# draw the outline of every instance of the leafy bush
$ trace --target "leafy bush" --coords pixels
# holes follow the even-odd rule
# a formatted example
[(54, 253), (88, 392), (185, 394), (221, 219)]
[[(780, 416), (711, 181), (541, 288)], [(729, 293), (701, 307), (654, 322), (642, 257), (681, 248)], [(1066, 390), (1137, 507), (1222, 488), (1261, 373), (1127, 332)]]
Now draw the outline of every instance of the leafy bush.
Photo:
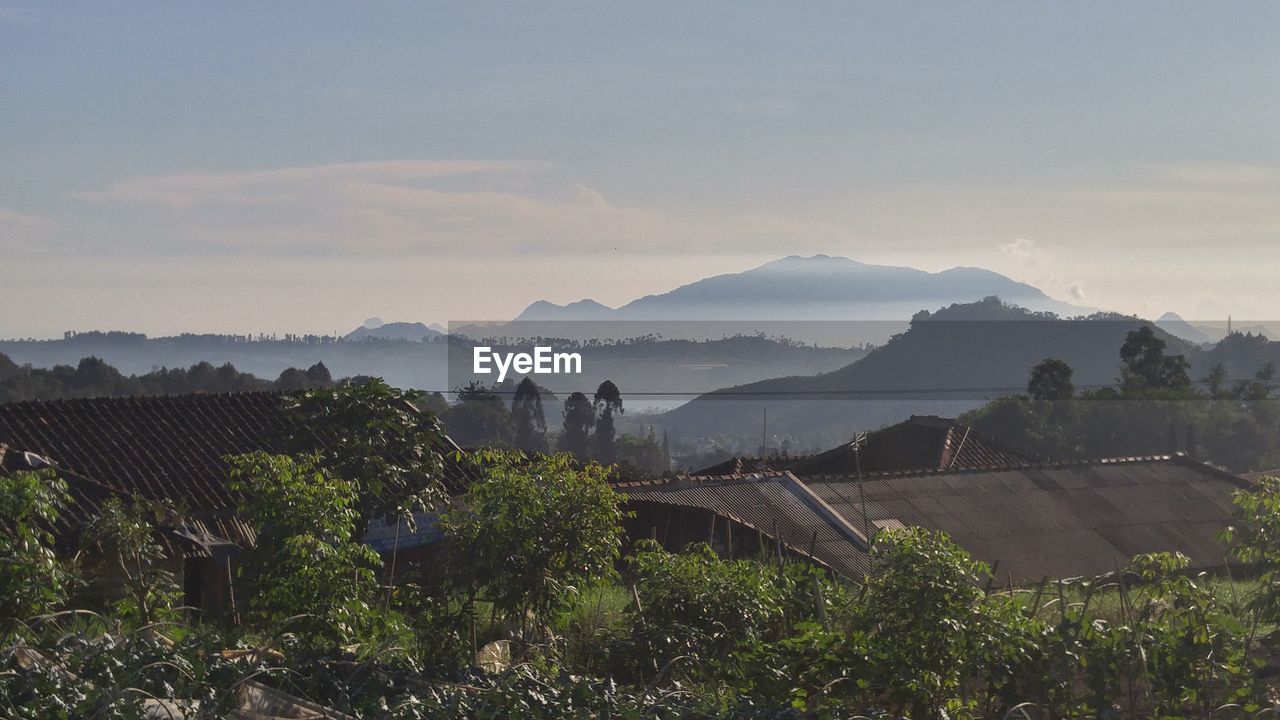
[(727, 653), (737, 645), (763, 633), (782, 620), (783, 594), (775, 580), (777, 569), (753, 560), (723, 561), (707, 544), (694, 544), (681, 554), (668, 553), (650, 539), (639, 542), (629, 565), (629, 576), (633, 579), (640, 606), (632, 621), (633, 651), (641, 657), (647, 653), (660, 666), (682, 656), (698, 659), (714, 659)]
[(65, 598), (73, 578), (56, 555), (50, 530), (58, 520), (61, 510), (69, 500), (66, 483), (49, 470), (0, 474), (0, 621), (9, 622), (48, 612), (57, 607)]
[(477, 461), (484, 469), (484, 479), (473, 484), (462, 498), (443, 513), (440, 520), (450, 546), (450, 582), (468, 598), (489, 600), (506, 618), (533, 612), (544, 620), (570, 594), (598, 579), (611, 575), (620, 552), (621, 497), (606, 484), (608, 470), (594, 463), (580, 464), (565, 454), (528, 458), (516, 452), (489, 451), (478, 454)]
[(103, 505), (98, 515), (89, 520), (81, 533), (82, 545), (91, 560), (90, 574), (120, 581), (123, 596), (117, 599), (112, 613), (124, 621), (145, 625), (157, 619), (171, 617), (181, 598), (181, 593), (172, 573), (163, 566), (167, 558), (163, 548), (154, 541), (154, 528), (144, 515), (142, 501), (136, 501), (130, 506), (114, 496)]
[(259, 452), (230, 458), (233, 490), (242, 494), (241, 513), (260, 530), (255, 548), (246, 554), (240, 570), (252, 589), (249, 602), (250, 619), (256, 627), (295, 631), (317, 639), (343, 643), (367, 637), (380, 621), (370, 604), (377, 590), (376, 572), (382, 562), (374, 550), (358, 542), (354, 534), (357, 517), (355, 485), (318, 467), (315, 457), (296, 458)]

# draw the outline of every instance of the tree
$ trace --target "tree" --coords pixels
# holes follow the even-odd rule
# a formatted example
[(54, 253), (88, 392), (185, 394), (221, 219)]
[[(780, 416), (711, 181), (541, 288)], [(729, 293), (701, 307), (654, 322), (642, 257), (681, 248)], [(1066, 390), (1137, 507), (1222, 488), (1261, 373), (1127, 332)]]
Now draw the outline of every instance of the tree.
[(589, 433), (595, 422), (595, 415), (592, 403), (582, 392), (574, 392), (566, 400), (563, 412), (563, 432), (559, 440), (559, 448), (580, 458), (586, 458), (589, 454)]
[(328, 387), (334, 382), (330, 372), (323, 362), (317, 362), (305, 371), (306, 378), (313, 388)]
[(356, 526), (360, 517), (357, 485), (321, 467), (321, 456), (293, 457), (260, 452), (231, 457), (231, 489), (243, 496), (239, 513), (259, 531), (255, 547), (247, 553), (240, 569), (253, 591), (248, 594), (250, 616), (258, 627), (278, 629), (281, 622), (290, 621), (289, 629), (343, 643), (364, 635), (371, 625), (369, 606), (377, 589), (376, 570), (382, 566), (379, 556), (370, 548), (357, 541)]
[(512, 420), (515, 426), (515, 444), (518, 449), (534, 451), (545, 451), (547, 447), (546, 436), (546, 423), (541, 399), (537, 384), (527, 375), (517, 386), (512, 403)]
[(396, 390), (378, 378), (364, 384), (309, 391), (290, 398), (289, 411), (296, 420), (298, 430), (285, 445), (295, 454), (315, 454), (318, 466), (352, 484), (357, 489), (356, 532), (360, 536), (374, 517), (410, 516), (413, 511), (427, 511), (448, 499), (443, 483), (445, 451), (449, 451), (437, 416), (414, 405), (424, 397), (421, 392)]
[(1190, 388), (1189, 364), (1184, 356), (1166, 356), (1164, 352), (1167, 346), (1164, 340), (1156, 336), (1151, 326), (1146, 325), (1128, 333), (1120, 351), (1122, 363), (1120, 383), (1123, 391), (1130, 394), (1147, 390), (1177, 390)]
[(1038, 363), (1031, 371), (1028, 386), (1028, 393), (1033, 399), (1044, 402), (1058, 402), (1070, 400), (1074, 395), (1074, 386), (1072, 380), (1073, 370), (1067, 363), (1059, 359), (1048, 358)]
[(510, 409), (499, 395), (477, 381), (473, 381), (457, 391), (457, 403), (451, 407), (446, 417), (446, 423), (453, 438), (464, 446), (488, 445), (509, 448), (514, 442), (514, 428)]
[(118, 498), (112, 496), (102, 507), (99, 513), (88, 521), (81, 535), (83, 547), (102, 575), (122, 582), (123, 597), (115, 604), (114, 611), (119, 616), (137, 621), (140, 626), (155, 621), (159, 614), (170, 610), (178, 604), (181, 594), (174, 575), (164, 567), (165, 551), (153, 538), (153, 527), (146, 517), (147, 505), (138, 499), (128, 506)]
[(66, 483), (49, 470), (19, 471), (0, 475), (0, 621), (22, 620), (51, 610), (64, 600), (73, 578), (58, 559), (53, 546), (53, 537), (48, 529), (56, 523), (62, 509), (69, 500)]
[(1227, 398), (1229, 394), (1226, 389), (1225, 385), (1227, 378), (1227, 371), (1222, 363), (1218, 363), (1212, 366), (1207, 376), (1201, 380), (1207, 387), (1209, 394), (1212, 399), (1219, 400)]
[(611, 380), (605, 380), (598, 387), (594, 396), (594, 407), (598, 415), (595, 428), (596, 454), (602, 463), (612, 463), (617, 459), (614, 445), (616, 433), (613, 418), (614, 412), (623, 413), (622, 400), (617, 386)]
[(477, 461), (484, 469), (484, 479), (473, 484), (461, 499), (442, 514), (441, 525), (452, 545), (450, 577), (453, 584), (470, 598), (484, 597), (508, 617), (534, 611), (542, 620), (571, 590), (612, 573), (620, 552), (621, 497), (607, 484), (608, 470), (593, 462), (580, 467), (569, 454), (542, 455), (529, 459), (517, 453), (489, 450), (478, 452)]

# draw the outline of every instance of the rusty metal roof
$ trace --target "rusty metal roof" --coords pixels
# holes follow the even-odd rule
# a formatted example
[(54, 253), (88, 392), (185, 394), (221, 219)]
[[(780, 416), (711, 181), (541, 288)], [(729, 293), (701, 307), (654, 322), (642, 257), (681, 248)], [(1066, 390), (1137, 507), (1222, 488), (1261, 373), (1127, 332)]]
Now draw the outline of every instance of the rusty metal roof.
[[(815, 531), (819, 536), (813, 556), (835, 570), (855, 576), (868, 566), (860, 537), (867, 531), (897, 524), (941, 530), (978, 559), (994, 567), (1001, 582), (1029, 583), (1041, 579), (1103, 574), (1124, 566), (1137, 553), (1178, 550), (1189, 557), (1196, 570), (1222, 567), (1226, 556), (1217, 535), (1230, 521), (1232, 493), (1249, 483), (1221, 470), (1174, 455), (971, 470), (870, 474), (860, 482), (855, 475), (839, 474), (799, 478), (788, 472), (720, 477), (688, 477), (666, 482), (632, 483), (618, 488), (636, 499), (709, 509), (777, 537), (793, 549), (806, 550)], [(838, 529), (854, 528), (853, 535)]]

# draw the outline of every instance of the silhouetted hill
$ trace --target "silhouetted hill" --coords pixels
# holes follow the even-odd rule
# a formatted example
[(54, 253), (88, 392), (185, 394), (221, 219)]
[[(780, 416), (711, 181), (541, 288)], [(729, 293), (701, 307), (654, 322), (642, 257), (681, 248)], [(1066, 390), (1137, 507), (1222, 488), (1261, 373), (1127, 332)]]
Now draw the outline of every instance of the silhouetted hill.
[[(1024, 390), (1031, 367), (1048, 356), (1064, 360), (1074, 369), (1076, 386), (1111, 386), (1118, 376), (1119, 350), (1127, 333), (1151, 322), (1136, 318), (1104, 314), (1068, 320), (1044, 316), (991, 300), (916, 315), (908, 330), (849, 366), (820, 375), (786, 377), (730, 387), (702, 396), (663, 415), (662, 424), (684, 436), (760, 437), (767, 408), (769, 433), (839, 442), (858, 430), (868, 430), (918, 414), (934, 414), (953, 417), (992, 398)], [(1235, 335), (1208, 353), (1157, 328), (1156, 333), (1168, 344), (1167, 354), (1185, 354), (1192, 363), (1193, 377), (1201, 378), (1216, 361), (1228, 366), (1230, 378), (1247, 377), (1265, 362), (1280, 359), (1280, 344)]]
[(922, 308), (974, 301), (993, 295), (1032, 310), (1076, 316), (1090, 311), (1049, 297), (1040, 290), (991, 271), (963, 266), (934, 274), (911, 268), (866, 264), (846, 258), (818, 255), (810, 257), (790, 256), (744, 272), (714, 276), (659, 294), (645, 296), (615, 309), (587, 300), (562, 306), (544, 301), (535, 302), (517, 317), (516, 321), (579, 320), (675, 320), (698, 321), (731, 320), (906, 320)]
[(369, 322), (344, 336), (345, 340), (354, 341), (372, 338), (418, 342), (431, 338), (438, 337), (443, 333), (420, 322), (407, 322), (373, 323)]
[(1212, 342), (1210, 336), (1205, 332), (1189, 323), (1176, 313), (1167, 312), (1156, 320), (1155, 326), (1179, 338), (1198, 345)]

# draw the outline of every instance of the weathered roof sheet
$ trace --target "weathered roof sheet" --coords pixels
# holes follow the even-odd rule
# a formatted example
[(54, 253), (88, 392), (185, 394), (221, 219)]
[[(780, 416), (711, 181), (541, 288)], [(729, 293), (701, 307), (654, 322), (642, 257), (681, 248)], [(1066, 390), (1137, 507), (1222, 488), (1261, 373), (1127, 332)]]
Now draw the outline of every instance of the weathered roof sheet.
[(1249, 484), (1225, 472), (1180, 456), (1149, 457), (943, 472), (883, 473), (863, 477), (841, 474), (797, 478), (789, 473), (721, 478), (693, 477), (663, 484), (634, 484), (620, 489), (637, 499), (706, 508), (749, 524), (767, 534), (777, 518), (777, 536), (794, 549), (805, 549), (815, 531), (820, 535), (815, 557), (838, 571), (853, 575), (867, 564), (861, 547), (802, 495), (809, 492), (860, 535), (896, 524), (941, 530), (978, 559), (997, 567), (998, 579), (1024, 583), (1041, 579), (1103, 574), (1125, 565), (1137, 553), (1178, 550), (1188, 556), (1196, 570), (1222, 567), (1226, 556), (1217, 535), (1228, 524), (1232, 509), (1231, 493)]
[(619, 484), (614, 486), (635, 502), (650, 502), (709, 510), (780, 541), (794, 552), (807, 555), (812, 546), (814, 559), (847, 576), (861, 576), (867, 568), (864, 539), (860, 532), (792, 476), (784, 473), (705, 477)]

